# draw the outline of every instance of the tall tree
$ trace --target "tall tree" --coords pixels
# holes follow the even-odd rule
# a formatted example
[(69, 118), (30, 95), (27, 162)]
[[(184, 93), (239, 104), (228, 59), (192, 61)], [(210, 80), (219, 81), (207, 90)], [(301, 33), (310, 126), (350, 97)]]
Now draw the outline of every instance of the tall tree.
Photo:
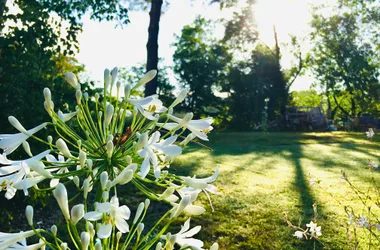
[[(56, 94), (63, 94), (56, 98), (62, 101), (56, 101), (57, 108), (63, 108), (63, 104), (70, 101), (62, 90), (64, 70), (69, 70), (79, 73), (84, 67), (65, 55), (73, 55), (78, 47), (76, 38), (81, 29), (79, 18), (85, 11), (92, 10), (92, 17), (98, 19), (104, 18), (111, 20), (124, 17), (124, 22), (128, 22), (127, 10), (120, 7), (119, 3), (109, 0), (101, 2), (71, 0), (67, 1), (29, 0), (17, 0), (12, 2), (21, 10), (14, 14), (9, 13), (6, 8), (4, 14), (4, 23), (10, 21), (7, 29), (0, 38), (0, 87), (2, 91), (0, 95), (0, 106), (3, 112), (0, 112), (1, 128), (2, 132), (8, 132), (9, 128), (6, 122), (8, 115), (14, 115), (30, 127), (42, 121), (45, 113), (40, 97), (44, 87), (49, 87), (52, 91), (60, 89)], [(33, 109), (34, 116), (24, 110)], [(51, 17), (52, 12), (57, 13), (58, 17)], [(67, 21), (68, 25), (64, 27), (63, 20)], [(63, 29), (67, 35), (63, 36)]]
[[(378, 56), (368, 36), (361, 29), (361, 19), (357, 17), (357, 12), (347, 7), (342, 9), (334, 9), (333, 15), (327, 16), (324, 14), (323, 9), (316, 9), (313, 16), (312, 25), (313, 30), (311, 37), (314, 43), (309, 62), (313, 72), (322, 87), (325, 91), (326, 95), (331, 96), (334, 103), (347, 116), (355, 116), (360, 112), (365, 112), (369, 109), (367, 104), (378, 98), (380, 93), (379, 77)], [(340, 103), (337, 98), (343, 92), (347, 92), (350, 103), (349, 109), (343, 107)]]
[(215, 96), (215, 91), (220, 90), (226, 81), (227, 71), (227, 66), (231, 59), (226, 46), (209, 36), (210, 32), (210, 22), (203, 18), (198, 17), (192, 25), (188, 25), (183, 28), (181, 34), (177, 39), (175, 44), (176, 48), (173, 58), (175, 64), (174, 71), (179, 77), (180, 82), (190, 91), (187, 100), (188, 108), (194, 111), (196, 115), (206, 114), (208, 110), (217, 108), (219, 98)]
[[(147, 48), (147, 56), (146, 71), (158, 68), (158, 43), (159, 25), (161, 14), (161, 10), (163, 2), (162, 0), (151, 0), (151, 8), (149, 13), (150, 19), (148, 31), (148, 41), (146, 46)], [(147, 84), (145, 88), (145, 97), (156, 93), (157, 89), (157, 78), (155, 78)]]

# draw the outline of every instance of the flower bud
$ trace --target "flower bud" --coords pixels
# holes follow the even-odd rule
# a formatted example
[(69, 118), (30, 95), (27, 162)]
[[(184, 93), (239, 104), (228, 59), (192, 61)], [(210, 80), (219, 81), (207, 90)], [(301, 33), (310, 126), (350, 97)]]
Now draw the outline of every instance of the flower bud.
[(95, 250), (102, 250), (102, 245), (101, 241), (97, 241), (95, 244)]
[(49, 135), (47, 138), (48, 143), (51, 144), (52, 144), (53, 138), (53, 137)]
[(150, 204), (150, 200), (148, 199), (147, 198), (144, 202), (145, 209), (147, 209), (148, 208)]
[(87, 159), (87, 166), (91, 172), (93, 165), (93, 161), (91, 159)]
[(86, 161), (87, 157), (86, 153), (84, 151), (80, 150), (79, 155), (79, 159), (81, 168), (83, 169), (85, 166)]
[(136, 89), (151, 81), (156, 75), (157, 74), (157, 70), (149, 70), (151, 71), (147, 72), (133, 88), (134, 89)]
[(92, 223), (87, 221), (88, 225), (88, 228), (91, 236), (92, 238), (95, 234), (94, 225)]
[(68, 202), (67, 191), (65, 187), (62, 183), (59, 183), (53, 192), (54, 197), (55, 197), (62, 212), (66, 220), (69, 220), (70, 218)]
[(210, 250), (218, 250), (219, 248), (219, 247), (218, 243), (214, 243), (210, 248)]
[(77, 90), (75, 96), (76, 94), (76, 99), (78, 104), (80, 105), (81, 103), (82, 94), (81, 90)]
[(113, 141), (113, 137), (114, 139), (113, 135), (109, 135), (107, 138), (107, 141)]
[(25, 213), (28, 223), (31, 226), (33, 226), (33, 217), (34, 211), (32, 206), (28, 205), (26, 208)]
[(104, 124), (105, 122), (105, 127), (108, 127), (110, 123), (113, 116), (114, 110), (114, 109), (113, 105), (112, 105), (108, 103), (106, 107), (105, 117)]
[(84, 200), (85, 199), (87, 199), (87, 197), (89, 190), (90, 186), (90, 182), (89, 179), (85, 179), (83, 183), (82, 189), (83, 189)]
[(51, 92), (49, 88), (44, 88), (43, 93), (44, 97), (46, 102), (49, 103), (51, 100)]
[(100, 97), (99, 93), (95, 93), (94, 97), (95, 95), (95, 101), (98, 102)]
[(60, 247), (61, 247), (62, 250), (67, 250), (68, 248), (68, 244), (66, 243), (61, 243)]
[(126, 110), (126, 114), (125, 112), (126, 116), (126, 117), (130, 117), (132, 114), (133, 113), (129, 110)]
[(28, 135), (28, 132), (26, 130), (17, 119), (13, 116), (9, 116), (8, 119), (8, 120), (14, 128), (15, 128), (22, 133)]
[(186, 90), (182, 90), (178, 95), (176, 99), (174, 101), (169, 107), (170, 108), (168, 109), (173, 108), (184, 100), (188, 92)]
[(136, 211), (135, 217), (133, 221), (133, 225), (134, 224), (137, 222), (141, 215), (144, 209), (144, 204), (145, 203), (141, 202), (138, 207)]
[(52, 228), (50, 229), (53, 235), (56, 236), (57, 234), (57, 227), (58, 226), (54, 225), (50, 227)]
[(132, 88), (130, 84), (126, 84), (124, 88), (124, 99), (130, 98), (129, 97), (130, 93)]
[(130, 155), (127, 155), (126, 157), (126, 161), (129, 166), (132, 162), (132, 159)]
[(60, 138), (56, 141), (56, 145), (58, 149), (64, 156), (68, 158), (72, 158), (73, 157), (70, 152), (65, 141)]
[(118, 68), (116, 67), (114, 67), (111, 72), (111, 88), (115, 83), (117, 78), (118, 72)]
[(90, 234), (87, 232), (82, 232), (80, 237), (81, 239), (82, 246), (82, 250), (87, 250), (90, 242)]
[(76, 75), (71, 72), (67, 72), (64, 77), (67, 82), (75, 89), (78, 90), (80, 89), (80, 85), (77, 80)]
[(71, 210), (71, 218), (73, 225), (76, 225), (79, 220), (84, 216), (84, 205), (82, 204), (78, 204), (74, 206), (73, 206)]
[(86, 102), (87, 102), (89, 98), (89, 95), (86, 91), (83, 95)]
[(33, 156), (31, 152), (29, 143), (27, 141), (23, 141), (23, 142), (22, 144), (25, 151), (30, 157), (34, 157)]
[(116, 234), (116, 238), (118, 242), (122, 236), (122, 233), (121, 232), (117, 232)]
[(109, 87), (109, 86), (111, 82), (111, 78), (110, 71), (107, 69), (105, 69), (104, 74), (104, 87), (107, 91)]
[(112, 141), (108, 141), (106, 145), (106, 147), (108, 158), (111, 158), (112, 157), (113, 149), (114, 151), (114, 146)]
[(80, 184), (80, 180), (78, 176), (74, 176), (73, 179), (72, 179), (76, 187), (79, 188)]
[(41, 162), (33, 159), (28, 161), (28, 165), (30, 168), (31, 169), (41, 175), (47, 178), (51, 178), (53, 177), (51, 173), (47, 170), (45, 169), (45, 165)]
[(139, 223), (137, 226), (137, 233), (140, 235), (142, 232), (144, 228), (144, 223)]
[(103, 171), (100, 175), (100, 181), (102, 189), (103, 190), (107, 189), (106, 188), (106, 186), (108, 179), (108, 173), (105, 171)]
[(170, 187), (166, 189), (158, 198), (158, 200), (164, 200), (166, 199), (174, 193), (175, 189), (172, 187)]
[(158, 243), (157, 244), (155, 250), (162, 250), (162, 243), (160, 242)]

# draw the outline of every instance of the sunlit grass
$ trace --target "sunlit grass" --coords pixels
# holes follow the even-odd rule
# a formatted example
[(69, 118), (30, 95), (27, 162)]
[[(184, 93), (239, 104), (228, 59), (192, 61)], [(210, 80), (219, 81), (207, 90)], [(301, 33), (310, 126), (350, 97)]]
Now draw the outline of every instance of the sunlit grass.
[[(329, 133), (215, 133), (211, 136), (209, 145), (213, 151), (193, 146), (189, 147), (186, 153), (176, 160), (175, 167), (171, 170), (183, 174), (202, 176), (210, 175), (216, 167), (220, 165), (220, 175), (216, 183), (221, 194), (212, 198), (215, 211), (211, 213), (211, 207), (207, 206), (208, 213), (193, 218), (193, 223), (199, 223), (203, 228), (200, 237), (208, 243), (217, 240), (222, 249), (313, 249), (313, 243), (293, 237), (294, 230), (288, 228), (283, 218), (284, 211), (295, 225), (301, 217), (303, 225), (313, 218), (313, 203), (317, 204), (319, 213), (318, 222), (322, 227), (322, 238), (315, 245), (316, 249), (349, 249), (352, 242), (347, 240), (346, 226), (348, 219), (344, 211), (344, 205), (350, 205), (356, 208), (357, 212), (365, 215), (365, 210), (347, 183), (340, 181), (341, 170), (345, 171), (353, 183), (363, 189), (367, 190), (372, 177), (379, 181), (379, 173), (369, 171), (367, 167), (367, 159), (378, 160), (379, 156), (377, 141), (368, 141), (363, 133), (350, 133), (336, 132)], [(311, 177), (320, 180), (320, 184), (310, 185)], [(368, 242), (361, 238), (360, 248), (368, 247)], [(203, 203), (207, 205), (207, 200), (203, 195)]]

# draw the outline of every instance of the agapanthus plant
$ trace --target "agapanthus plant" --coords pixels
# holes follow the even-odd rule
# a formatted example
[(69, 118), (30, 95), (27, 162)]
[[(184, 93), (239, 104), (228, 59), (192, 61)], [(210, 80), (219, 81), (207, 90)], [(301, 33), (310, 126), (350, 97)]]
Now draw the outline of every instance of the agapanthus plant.
[[(0, 249), (70, 249), (174, 249), (176, 244), (181, 249), (203, 249), (204, 245), (202, 241), (192, 238), (200, 229), (200, 225), (190, 229), (190, 219), (187, 220), (181, 230), (175, 234), (168, 231), (171, 223), (179, 216), (185, 215), (189, 216), (202, 214), (206, 210), (201, 206), (193, 204), (200, 192), (216, 193), (216, 187), (212, 185), (219, 172), (217, 168), (211, 177), (203, 178), (181, 176), (171, 173), (169, 167), (174, 158), (182, 153), (182, 149), (194, 139), (208, 140), (207, 133), (212, 130), (212, 118), (192, 120), (194, 114), (188, 113), (182, 118), (175, 116), (172, 109), (186, 98), (186, 91), (181, 91), (176, 99), (167, 109), (156, 95), (143, 98), (130, 95), (133, 91), (153, 79), (157, 75), (155, 70), (150, 71), (134, 86), (125, 83), (123, 97), (120, 97), (122, 85), (117, 79), (117, 68), (104, 71), (104, 90), (102, 95), (96, 94), (92, 97), (81, 91), (81, 86), (73, 73), (67, 73), (64, 78), (74, 88), (77, 104), (75, 112), (65, 114), (55, 109), (51, 91), (46, 87), (43, 92), (45, 108), (52, 120), (29, 130), (25, 129), (15, 117), (9, 116), (9, 122), (20, 133), (9, 135), (0, 135), (0, 148), (4, 151), (0, 156), (0, 191), (4, 191), (6, 199), (12, 199), (17, 191), (23, 191), (26, 196), (29, 189), (49, 185), (43, 191), (52, 191), (65, 220), (68, 237), (64, 239), (55, 225), (48, 230), (35, 228), (33, 218), (33, 207), (27, 205), (26, 216), (32, 230), (18, 233), (0, 233)], [(136, 211), (131, 211), (126, 204), (120, 204), (117, 190), (126, 185), (133, 185), (147, 197), (139, 204)], [(149, 228), (145, 229), (143, 220), (149, 213), (150, 199), (167, 203), (171, 208)], [(35, 155), (30, 150), (28, 139), (34, 139), (47, 145), (47, 150)], [(21, 144), (30, 158), (24, 160), (14, 161), (7, 159)], [(37, 137), (35, 133), (48, 126), (53, 128), (56, 134), (45, 139)], [(74, 197), (69, 197), (66, 185), (71, 184), (79, 190)], [(26, 238), (38, 236), (40, 241), (27, 246)], [(219, 249), (216, 243), (209, 248), (213, 250)], [(185, 131), (189, 131), (186, 137), (182, 135)]]

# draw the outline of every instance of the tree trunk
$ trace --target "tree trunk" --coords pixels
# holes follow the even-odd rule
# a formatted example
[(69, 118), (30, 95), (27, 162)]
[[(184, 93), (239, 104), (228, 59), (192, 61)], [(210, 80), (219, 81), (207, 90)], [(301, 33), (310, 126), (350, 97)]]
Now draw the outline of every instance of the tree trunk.
[(5, 10), (6, 2), (8, 0), (0, 0), (0, 32), (2, 31), (3, 25), (3, 18)]
[[(158, 41), (159, 25), (161, 13), (161, 8), (164, 0), (151, 0), (151, 9), (149, 13), (150, 17), (150, 21), (148, 31), (148, 41), (146, 46), (147, 48), (147, 59), (146, 70), (148, 71), (153, 69), (157, 69), (158, 61)], [(144, 91), (145, 96), (156, 94), (157, 88), (157, 76), (153, 80), (146, 84), (145, 89), (145, 93)]]

